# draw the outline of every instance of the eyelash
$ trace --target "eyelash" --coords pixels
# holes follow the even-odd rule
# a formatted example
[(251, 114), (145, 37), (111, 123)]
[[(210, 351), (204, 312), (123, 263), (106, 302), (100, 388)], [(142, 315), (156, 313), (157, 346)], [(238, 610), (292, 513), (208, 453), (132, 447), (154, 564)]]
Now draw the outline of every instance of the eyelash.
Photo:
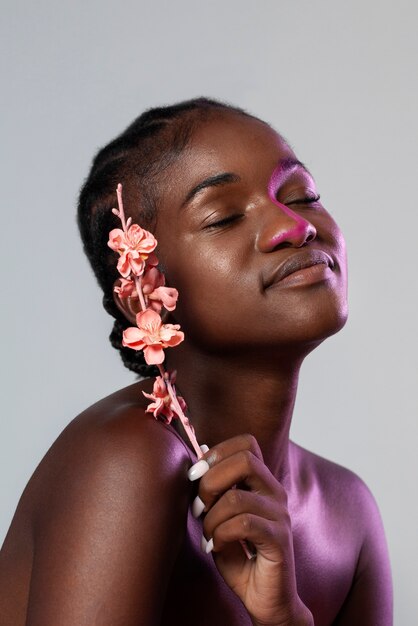
[(319, 201), (321, 196), (318, 194), (319, 195), (304, 198), (299, 200), (295, 200), (287, 203), (287, 205), (298, 204), (311, 204), (315, 203)]
[[(221, 228), (237, 220), (244, 216), (241, 214), (237, 214), (225, 218), (221, 220), (212, 223), (205, 226), (204, 229), (212, 229)], [(318, 195), (304, 198), (299, 200), (295, 200), (288, 203), (288, 205), (299, 204), (314, 204), (320, 200), (320, 195)]]
[(232, 215), (221, 220), (212, 223), (207, 225), (204, 227), (205, 229), (220, 228), (227, 225), (232, 222), (237, 220), (243, 216), (242, 214), (235, 214), (237, 215)]

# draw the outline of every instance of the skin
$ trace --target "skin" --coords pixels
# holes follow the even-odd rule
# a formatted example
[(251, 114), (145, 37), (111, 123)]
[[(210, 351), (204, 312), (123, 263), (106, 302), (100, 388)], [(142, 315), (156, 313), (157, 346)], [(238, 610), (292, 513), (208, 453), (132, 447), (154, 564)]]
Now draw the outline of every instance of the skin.
[[(211, 448), (204, 456), (210, 468), (197, 483), (187, 480), (187, 469), (197, 460), (180, 432), (143, 414), (146, 404), (139, 391), (152, 389), (152, 381), (139, 382), (98, 402), (70, 423), (42, 460), (22, 497), (0, 557), (0, 626), (115, 625), (215, 624), (242, 625), (390, 626), (392, 622), (391, 580), (383, 528), (374, 499), (362, 481), (352, 473), (289, 442), (289, 431), (301, 364), (308, 353), (343, 326), (347, 318), (345, 245), (339, 228), (319, 201), (306, 201), (317, 193), (313, 179), (302, 166), (284, 167), (296, 155), (273, 130), (258, 121), (227, 112), (215, 115), (197, 128), (188, 147), (161, 180), (157, 225), (158, 252), (168, 283), (179, 288), (180, 300), (169, 321), (181, 324), (187, 338), (182, 345), (166, 352), (167, 366), (178, 370), (177, 387), (187, 400), (198, 440)], [(313, 249), (327, 253), (332, 261), (332, 269), (318, 268), (315, 282), (308, 282), (309, 271), (268, 286), (269, 278), (284, 260)], [(191, 190), (208, 177), (232, 172), (234, 180), (202, 189), (183, 205)], [(197, 494), (206, 507), (200, 519), (193, 519), (188, 506)], [(238, 540), (245, 540), (257, 551), (257, 558), (248, 561)], [(202, 535), (215, 546), (207, 556), (200, 547)], [(132, 320), (132, 302), (120, 305)]]

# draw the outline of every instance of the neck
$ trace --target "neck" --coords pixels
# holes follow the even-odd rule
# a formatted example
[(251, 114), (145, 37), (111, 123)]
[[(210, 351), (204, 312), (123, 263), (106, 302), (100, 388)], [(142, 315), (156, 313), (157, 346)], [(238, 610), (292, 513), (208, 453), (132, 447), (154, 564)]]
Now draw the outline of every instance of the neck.
[(245, 359), (241, 356), (199, 354), (185, 350), (177, 350), (176, 358), (170, 353), (169, 369), (178, 369), (177, 383), (178, 391), (186, 400), (198, 441), (206, 444), (210, 447), (224, 440), (242, 433), (250, 433), (256, 438), (261, 449), (265, 463), (279, 480), (287, 480), (290, 474), (289, 461), (289, 432), (296, 395), (300, 367), (303, 359), (287, 356), (272, 363), (272, 359), (255, 359), (251, 357)]

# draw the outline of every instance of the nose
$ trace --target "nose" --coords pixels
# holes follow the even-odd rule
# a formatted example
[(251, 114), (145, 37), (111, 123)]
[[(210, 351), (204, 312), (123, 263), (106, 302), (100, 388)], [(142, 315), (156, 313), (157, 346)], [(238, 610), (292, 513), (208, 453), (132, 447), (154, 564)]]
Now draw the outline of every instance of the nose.
[(269, 252), (282, 247), (301, 247), (316, 237), (317, 233), (315, 226), (309, 221), (285, 205), (276, 200), (273, 202), (269, 203), (269, 210), (264, 205), (261, 226), (257, 236), (256, 245), (257, 249), (262, 252)]

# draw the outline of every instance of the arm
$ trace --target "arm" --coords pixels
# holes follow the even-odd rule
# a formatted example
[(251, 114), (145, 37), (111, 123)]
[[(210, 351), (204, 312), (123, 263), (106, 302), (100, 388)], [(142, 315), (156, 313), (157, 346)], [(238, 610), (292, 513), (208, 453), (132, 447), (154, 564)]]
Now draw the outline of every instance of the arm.
[(90, 626), (98, 623), (102, 626), (151, 626), (159, 623), (170, 573), (184, 535), (187, 509), (190, 492), (187, 487), (186, 472), (190, 462), (186, 452), (160, 424), (137, 413), (132, 417), (90, 428), (73, 429), (73, 434), (64, 434), (41, 482), (48, 485), (45, 495), (39, 499), (34, 525), (35, 549), (26, 626)]
[(392, 584), (388, 552), (382, 521), (375, 500), (363, 482), (360, 487), (361, 491), (361, 510), (358, 522), (363, 522), (365, 533), (351, 590), (333, 626), (335, 626), (392, 626), (393, 622), (393, 609)]

